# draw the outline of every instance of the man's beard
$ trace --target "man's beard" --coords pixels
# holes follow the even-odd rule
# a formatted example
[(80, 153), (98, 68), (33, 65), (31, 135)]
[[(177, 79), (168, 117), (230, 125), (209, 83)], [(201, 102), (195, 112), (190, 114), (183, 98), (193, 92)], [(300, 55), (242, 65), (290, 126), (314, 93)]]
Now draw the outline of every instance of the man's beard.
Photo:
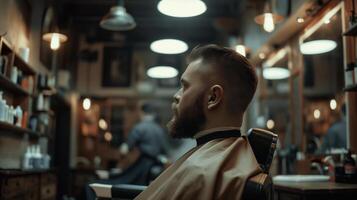
[(193, 104), (185, 109), (186, 110), (181, 110), (180, 114), (174, 112), (174, 116), (172, 120), (167, 125), (171, 136), (175, 138), (192, 138), (197, 132), (201, 131), (202, 127), (206, 120), (204, 113), (203, 101), (204, 93), (200, 94), (202, 95), (199, 95)]

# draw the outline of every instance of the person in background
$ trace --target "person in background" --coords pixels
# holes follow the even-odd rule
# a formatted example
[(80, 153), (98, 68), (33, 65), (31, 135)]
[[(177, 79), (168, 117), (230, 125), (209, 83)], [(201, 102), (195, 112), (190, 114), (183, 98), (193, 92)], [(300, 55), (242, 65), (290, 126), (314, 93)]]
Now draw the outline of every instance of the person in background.
[(347, 128), (346, 121), (346, 107), (344, 103), (341, 108), (342, 114), (341, 118), (339, 120), (332, 124), (332, 125), (328, 130), (326, 134), (323, 138), (323, 140), (321, 146), (317, 152), (319, 154), (323, 154), (332, 149), (341, 148), (346, 148), (347, 146), (346, 139), (347, 135), (346, 128)]
[[(166, 150), (164, 130), (155, 122), (155, 109), (152, 105), (144, 103), (141, 107), (140, 116), (140, 121), (136, 124), (130, 132), (126, 141), (119, 148), (120, 153), (119, 166), (121, 170), (119, 174), (112, 176), (106, 180), (100, 180), (92, 181), (92, 183), (111, 184), (127, 184), (146, 185), (160, 173), (167, 162), (166, 155), (165, 157)], [(88, 183), (85, 189), (86, 200), (95, 200), (95, 194), (90, 188)], [(160, 169), (157, 167), (163, 167)]]
[(257, 78), (255, 70), (245, 57), (231, 49), (220, 47), (216, 45), (208, 45), (194, 48), (188, 58), (188, 66), (181, 78), (181, 88), (173, 97), (172, 109), (174, 114), (168, 125), (171, 136), (175, 138), (196, 138), (197, 145), (176, 161), (148, 186), (136, 199), (151, 200), (149, 199), (161, 200), (192, 199), (199, 200), (222, 199), (241, 199), (247, 179), (260, 173), (261, 171), (246, 137), (241, 135), (240, 130), (244, 113), (253, 97), (257, 86)]
[(140, 121), (136, 124), (130, 132), (128, 136), (126, 141), (120, 146), (119, 150), (121, 155), (121, 159), (119, 162), (119, 167), (124, 170), (121, 176), (121, 182), (129, 184), (133, 184), (144, 185), (149, 183), (148, 177), (152, 166), (159, 162), (163, 163), (166, 162), (166, 158), (165, 154), (167, 153), (164, 131), (156, 121), (155, 107), (145, 102), (141, 107), (140, 117)]

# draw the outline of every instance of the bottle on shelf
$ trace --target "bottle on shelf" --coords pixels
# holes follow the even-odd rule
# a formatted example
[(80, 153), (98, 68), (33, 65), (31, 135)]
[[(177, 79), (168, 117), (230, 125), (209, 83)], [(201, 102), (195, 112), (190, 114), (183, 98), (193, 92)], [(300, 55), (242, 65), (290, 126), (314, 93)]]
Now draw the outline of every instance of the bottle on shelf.
[(15, 117), (16, 115), (15, 120), (16, 118), (15, 122), (16, 126), (20, 127), (22, 126), (22, 122), (23, 112), (20, 106), (17, 106), (15, 110), (15, 114), (16, 112)]
[(5, 121), (5, 101), (4, 101), (2, 96), (3, 92), (1, 90), (0, 92), (0, 121)]
[(11, 69), (10, 79), (13, 83), (17, 84), (18, 74), (18, 68), (15, 66), (14, 65)]
[(31, 161), (31, 156), (32, 158), (31, 152), (31, 148), (29, 147), (27, 147), (26, 151), (23, 157), (22, 164), (22, 168), (25, 169), (30, 169), (32, 168)]

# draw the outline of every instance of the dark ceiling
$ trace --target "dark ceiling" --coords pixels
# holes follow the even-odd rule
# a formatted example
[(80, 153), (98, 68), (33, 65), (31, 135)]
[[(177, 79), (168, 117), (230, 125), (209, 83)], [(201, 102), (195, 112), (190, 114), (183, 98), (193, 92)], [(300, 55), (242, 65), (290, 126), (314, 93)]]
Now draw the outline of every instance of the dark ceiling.
[(59, 19), (62, 24), (71, 24), (68, 28), (77, 33), (84, 33), (89, 41), (98, 42), (125, 42), (125, 44), (142, 44), (146, 45), (156, 39), (172, 37), (184, 40), (190, 44), (205, 43), (210, 43), (220, 41), (223, 36), (230, 34), (239, 35), (241, 28), (241, 20), (247, 10), (258, 9), (255, 5), (262, 5), (263, 0), (246, 1), (244, 0), (204, 0), (207, 6), (207, 11), (203, 14), (199, 16), (188, 18), (176, 18), (167, 16), (160, 13), (156, 7), (159, 0), (125, 0), (125, 6), (128, 12), (133, 16), (138, 26), (134, 30), (123, 32), (115, 32), (103, 30), (98, 26), (101, 19), (109, 10), (111, 6), (116, 5), (116, 1), (110, 0), (62, 0), (59, 5), (60, 11)]

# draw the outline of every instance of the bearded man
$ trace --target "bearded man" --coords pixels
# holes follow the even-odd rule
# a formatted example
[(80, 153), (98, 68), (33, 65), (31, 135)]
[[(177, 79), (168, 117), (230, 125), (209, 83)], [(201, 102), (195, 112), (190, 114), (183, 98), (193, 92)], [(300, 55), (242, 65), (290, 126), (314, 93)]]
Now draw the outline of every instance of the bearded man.
[(257, 77), (254, 69), (246, 58), (232, 50), (214, 45), (208, 45), (194, 48), (188, 58), (188, 66), (181, 78), (181, 89), (174, 95), (172, 109), (174, 114), (168, 125), (171, 136), (177, 138), (196, 138), (197, 146), (190, 150), (167, 169), (140, 194), (136, 199), (158, 199), (162, 200), (185, 199), (205, 200), (214, 199), (241, 199), (244, 187), (247, 179), (261, 172), (261, 171), (246, 137), (241, 135), (240, 130), (244, 113), (253, 97), (257, 86)]

